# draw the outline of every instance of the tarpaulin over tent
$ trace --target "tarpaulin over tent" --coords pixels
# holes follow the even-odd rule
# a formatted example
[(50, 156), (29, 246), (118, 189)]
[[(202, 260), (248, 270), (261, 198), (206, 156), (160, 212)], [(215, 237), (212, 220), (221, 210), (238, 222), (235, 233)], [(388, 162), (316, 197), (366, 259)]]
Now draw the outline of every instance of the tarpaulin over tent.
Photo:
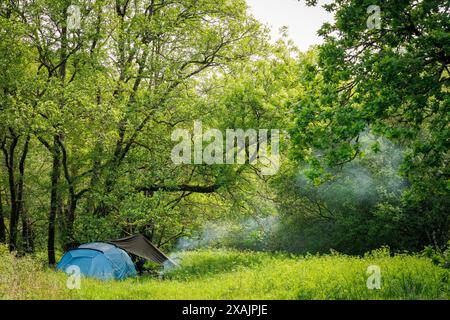
[(176, 264), (148, 240), (145, 236), (141, 235), (137, 235), (115, 240), (109, 241), (109, 242), (126, 251), (130, 253), (148, 260), (161, 264), (168, 262), (172, 264)]

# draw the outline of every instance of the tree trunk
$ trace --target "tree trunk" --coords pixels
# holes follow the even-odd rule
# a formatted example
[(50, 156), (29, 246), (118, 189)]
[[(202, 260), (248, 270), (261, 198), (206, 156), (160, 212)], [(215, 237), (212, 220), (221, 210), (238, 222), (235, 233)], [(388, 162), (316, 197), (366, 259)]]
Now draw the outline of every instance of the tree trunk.
[[(58, 211), (61, 213), (61, 196), (59, 190), (59, 183), (61, 171), (61, 150), (60, 145), (62, 138), (63, 140), (62, 131), (55, 134), (53, 141), (53, 151), (52, 149), (53, 164), (51, 176), (51, 198), (49, 218), (48, 229), (48, 240), (47, 244), (48, 254), (48, 261), (50, 265), (54, 265), (56, 263), (55, 254), (55, 232), (56, 218)], [(60, 58), (59, 75), (61, 83), (61, 88), (65, 87), (67, 56), (67, 26), (63, 24), (61, 31), (61, 38)], [(64, 97), (60, 96), (60, 109), (62, 110), (65, 104)], [(67, 21), (67, 12), (68, 6), (65, 6), (63, 12), (63, 19)]]
[[(63, 166), (66, 178), (69, 185), (69, 197), (67, 209), (64, 215), (65, 219), (65, 227), (63, 241), (63, 246), (65, 251), (72, 248), (75, 242), (74, 235), (73, 227), (75, 220), (75, 213), (77, 208), (78, 196), (75, 191), (75, 186), (73, 185), (73, 181), (69, 174), (68, 170), (67, 161), (67, 156), (63, 145), (61, 145), (61, 149), (63, 152)], [(74, 176), (77, 174), (73, 174)]]
[(5, 165), (7, 169), (9, 186), (10, 194), (10, 201), (11, 209), (9, 223), (9, 250), (12, 251), (16, 250), (17, 246), (17, 228), (18, 220), (17, 201), (16, 184), (15, 186), (14, 160), (15, 150), (19, 139), (10, 128), (11, 138), (11, 143), (9, 146), (9, 152), (4, 140), (1, 147), (4, 154), (5, 161)]
[(3, 209), (2, 196), (2, 192), (0, 188), (0, 243), (6, 243), (6, 227), (4, 222)]
[(31, 242), (31, 238), (28, 218), (25, 212), (24, 187), (25, 164), (29, 148), (30, 136), (28, 135), (25, 141), (21, 157), (19, 164), (19, 179), (17, 185), (17, 211), (18, 217), (22, 217), (22, 236), (23, 248), (25, 252), (32, 252)]
[(60, 153), (60, 149), (58, 143), (59, 136), (55, 134), (53, 144), (53, 165), (51, 177), (51, 194), (50, 209), (48, 225), (48, 241), (47, 245), (48, 253), (48, 261), (50, 265), (54, 265), (56, 263), (55, 252), (55, 228), (56, 216), (59, 209), (60, 203), (59, 190), (60, 168), (61, 164)]
[(72, 248), (75, 242), (74, 235), (73, 227), (75, 220), (75, 213), (77, 205), (77, 199), (75, 195), (71, 195), (70, 197), (69, 204), (66, 215), (66, 228), (65, 233), (66, 235), (64, 241), (64, 250), (68, 250)]
[(74, 242), (73, 225), (75, 221), (75, 212), (77, 207), (77, 203), (79, 198), (83, 193), (83, 191), (78, 194), (75, 192), (74, 177), (76, 177), (77, 173), (75, 169), (69, 172), (68, 157), (66, 149), (63, 142), (63, 138), (61, 135), (58, 141), (62, 157), (62, 167), (66, 181), (68, 185), (69, 196), (67, 209), (64, 212), (64, 229), (62, 233), (62, 238), (63, 248), (67, 250), (73, 247)]

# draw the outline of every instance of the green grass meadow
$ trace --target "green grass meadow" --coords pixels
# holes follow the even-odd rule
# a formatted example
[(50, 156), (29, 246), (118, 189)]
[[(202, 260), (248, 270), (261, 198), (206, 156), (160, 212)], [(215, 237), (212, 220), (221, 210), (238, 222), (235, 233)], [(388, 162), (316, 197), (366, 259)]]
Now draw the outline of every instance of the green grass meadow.
[[(210, 299), (215, 300), (230, 299), (298, 299), (302, 300), (345, 299), (361, 300), (374, 299), (450, 299), (450, 276), (449, 271), (433, 264), (431, 260), (419, 256), (403, 255), (390, 256), (386, 250), (379, 250), (362, 257), (354, 257), (337, 254), (323, 255), (294, 256), (282, 254), (243, 252), (231, 250), (204, 250), (184, 253), (179, 256), (180, 266), (166, 272), (162, 278), (147, 276), (120, 281), (100, 281), (82, 278), (80, 290), (69, 290), (66, 285), (68, 277), (64, 274), (45, 267), (35, 258), (18, 258), (3, 250), (1, 254), (0, 269), (0, 299), (144, 299), (148, 300), (185, 299)], [(366, 283), (368, 278), (367, 269), (371, 264), (381, 267), (381, 290), (368, 290)]]

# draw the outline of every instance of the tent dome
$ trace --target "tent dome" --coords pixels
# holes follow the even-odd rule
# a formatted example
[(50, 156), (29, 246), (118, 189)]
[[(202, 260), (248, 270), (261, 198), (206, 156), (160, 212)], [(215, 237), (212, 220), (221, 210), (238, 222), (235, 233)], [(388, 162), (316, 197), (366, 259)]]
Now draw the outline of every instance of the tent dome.
[(69, 251), (64, 254), (57, 266), (57, 270), (66, 271), (68, 267), (73, 266), (79, 267), (82, 275), (88, 277), (92, 277), (104, 280), (116, 279), (120, 280), (132, 276), (136, 276), (136, 270), (130, 256), (123, 250), (111, 244), (96, 242), (98, 243), (93, 243), (81, 245), (77, 248)]

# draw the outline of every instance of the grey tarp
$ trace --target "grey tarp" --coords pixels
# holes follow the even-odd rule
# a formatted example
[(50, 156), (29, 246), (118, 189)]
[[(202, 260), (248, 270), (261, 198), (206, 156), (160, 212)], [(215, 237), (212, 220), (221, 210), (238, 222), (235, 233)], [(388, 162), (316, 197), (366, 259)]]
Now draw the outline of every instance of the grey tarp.
[(145, 259), (161, 264), (168, 262), (174, 264), (174, 262), (149, 241), (145, 236), (141, 235), (137, 235), (115, 240), (109, 241), (109, 242), (126, 251), (130, 253)]

